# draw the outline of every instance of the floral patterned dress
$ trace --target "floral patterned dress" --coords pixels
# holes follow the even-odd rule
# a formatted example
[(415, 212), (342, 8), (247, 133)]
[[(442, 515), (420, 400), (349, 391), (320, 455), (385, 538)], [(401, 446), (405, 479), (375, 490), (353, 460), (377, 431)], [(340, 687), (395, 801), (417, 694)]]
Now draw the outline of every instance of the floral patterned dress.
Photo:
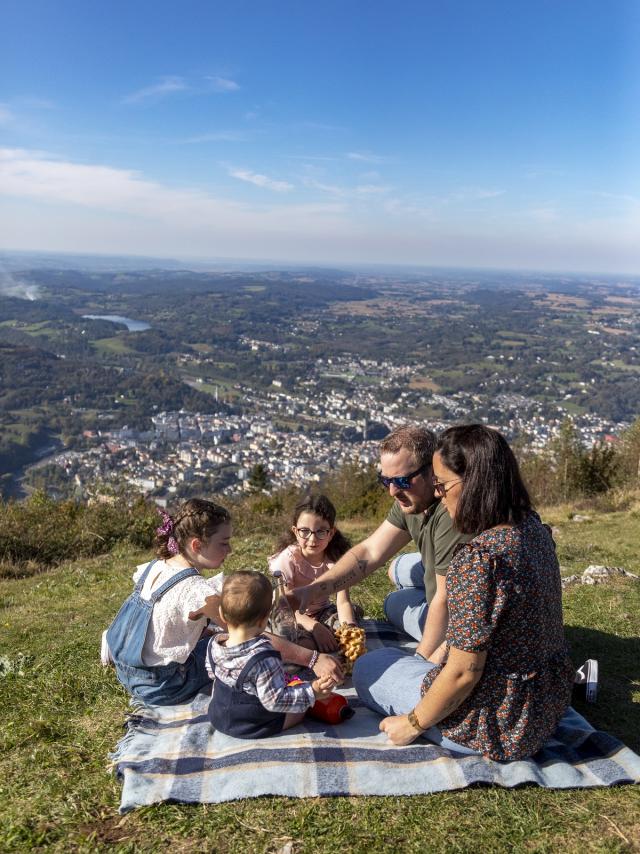
[[(487, 651), (485, 668), (478, 684), (457, 710), (438, 724), (444, 736), (497, 760), (521, 759), (532, 755), (549, 739), (569, 704), (575, 669), (569, 657), (563, 630), (560, 574), (553, 539), (535, 512), (530, 512), (520, 525), (486, 530), (470, 542), (459, 546), (447, 575), (449, 622), (446, 639), (448, 647), (472, 652)], [(426, 692), (446, 662), (430, 671), (425, 678), (421, 693)]]

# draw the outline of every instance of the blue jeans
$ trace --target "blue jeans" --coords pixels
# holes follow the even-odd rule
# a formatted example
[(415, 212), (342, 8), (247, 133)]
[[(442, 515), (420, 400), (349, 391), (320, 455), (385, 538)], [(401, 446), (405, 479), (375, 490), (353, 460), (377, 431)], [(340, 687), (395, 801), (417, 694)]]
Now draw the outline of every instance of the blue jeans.
[[(420, 657), (396, 648), (385, 647), (366, 654), (355, 661), (353, 672), (353, 683), (359, 698), (368, 707), (384, 716), (406, 714), (413, 710), (421, 698), (420, 691), (423, 680), (427, 673), (436, 666)], [(444, 748), (462, 754), (478, 755), (478, 752), (455, 742), (445, 737), (437, 726), (433, 726), (423, 733), (423, 738)]]
[(424, 568), (419, 552), (405, 554), (401, 554), (391, 563), (391, 573), (398, 589), (388, 594), (383, 603), (383, 607), (386, 618), (395, 627), (404, 631), (418, 641), (422, 638), (422, 634), (426, 620), (428, 607), (424, 583)]

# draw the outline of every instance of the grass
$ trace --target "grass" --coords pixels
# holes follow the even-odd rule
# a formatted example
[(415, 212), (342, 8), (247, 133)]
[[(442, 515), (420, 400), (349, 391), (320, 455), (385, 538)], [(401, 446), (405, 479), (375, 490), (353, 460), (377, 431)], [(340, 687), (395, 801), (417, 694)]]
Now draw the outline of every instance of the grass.
[(113, 354), (117, 354), (134, 353), (135, 351), (128, 345), (123, 337), (119, 336), (112, 336), (114, 337), (103, 338), (94, 340), (92, 343), (96, 351), (106, 355)]
[[(128, 700), (110, 670), (105, 672), (98, 662), (99, 636), (131, 588), (131, 571), (148, 556), (121, 546), (106, 556), (66, 563), (42, 575), (0, 581), (0, 658), (16, 668), (0, 677), (0, 700), (4, 712), (0, 726), (0, 798), (3, 808), (0, 851), (158, 851), (275, 852), (292, 840), (294, 852), (477, 852), (534, 851), (622, 852), (640, 850), (640, 787), (569, 791), (481, 788), (417, 797), (308, 799), (264, 798), (219, 805), (157, 805), (119, 816), (120, 783), (107, 771), (107, 755), (121, 735)], [(590, 656), (600, 659), (601, 685), (598, 703), (588, 707), (575, 704), (595, 725), (619, 736), (640, 753), (640, 687), (637, 666), (640, 653), (640, 582), (622, 580), (603, 586), (570, 588), (565, 594), (566, 624), (576, 663)], [(565, 572), (581, 571), (590, 563), (611, 563), (638, 572), (640, 562), (635, 551), (640, 531), (640, 518), (634, 510), (596, 515), (588, 522), (570, 522), (568, 507), (542, 514), (555, 525), (560, 557)], [(226, 568), (263, 567), (273, 538), (262, 532), (238, 538)], [(353, 595), (372, 616), (380, 616), (382, 596), (389, 588), (384, 572), (378, 572)], [(343, 526), (354, 541), (365, 535), (371, 524), (354, 522)]]

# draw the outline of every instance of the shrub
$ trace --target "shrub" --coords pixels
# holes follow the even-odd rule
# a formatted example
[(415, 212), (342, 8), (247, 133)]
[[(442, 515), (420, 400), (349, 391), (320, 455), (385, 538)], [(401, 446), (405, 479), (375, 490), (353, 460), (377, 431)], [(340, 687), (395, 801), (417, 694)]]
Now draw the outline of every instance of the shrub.
[(122, 496), (106, 496), (103, 500), (86, 503), (77, 503), (73, 501), (56, 501), (42, 492), (36, 492), (28, 499), (21, 502), (0, 502), (0, 571), (3, 575), (14, 574), (30, 574), (57, 564), (64, 560), (108, 552), (119, 542), (128, 542), (137, 547), (148, 547), (152, 545), (157, 516), (154, 506), (137, 497), (128, 501)]

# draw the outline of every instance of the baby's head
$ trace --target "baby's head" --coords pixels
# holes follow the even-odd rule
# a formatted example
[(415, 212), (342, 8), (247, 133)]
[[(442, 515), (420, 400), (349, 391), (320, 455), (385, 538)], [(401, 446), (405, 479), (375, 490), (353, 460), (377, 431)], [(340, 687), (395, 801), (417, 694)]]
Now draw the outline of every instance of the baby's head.
[(272, 586), (267, 577), (258, 571), (236, 571), (225, 578), (221, 595), (221, 611), (223, 617), (230, 627), (235, 627), (257, 626), (263, 623), (269, 615), (272, 607)]

